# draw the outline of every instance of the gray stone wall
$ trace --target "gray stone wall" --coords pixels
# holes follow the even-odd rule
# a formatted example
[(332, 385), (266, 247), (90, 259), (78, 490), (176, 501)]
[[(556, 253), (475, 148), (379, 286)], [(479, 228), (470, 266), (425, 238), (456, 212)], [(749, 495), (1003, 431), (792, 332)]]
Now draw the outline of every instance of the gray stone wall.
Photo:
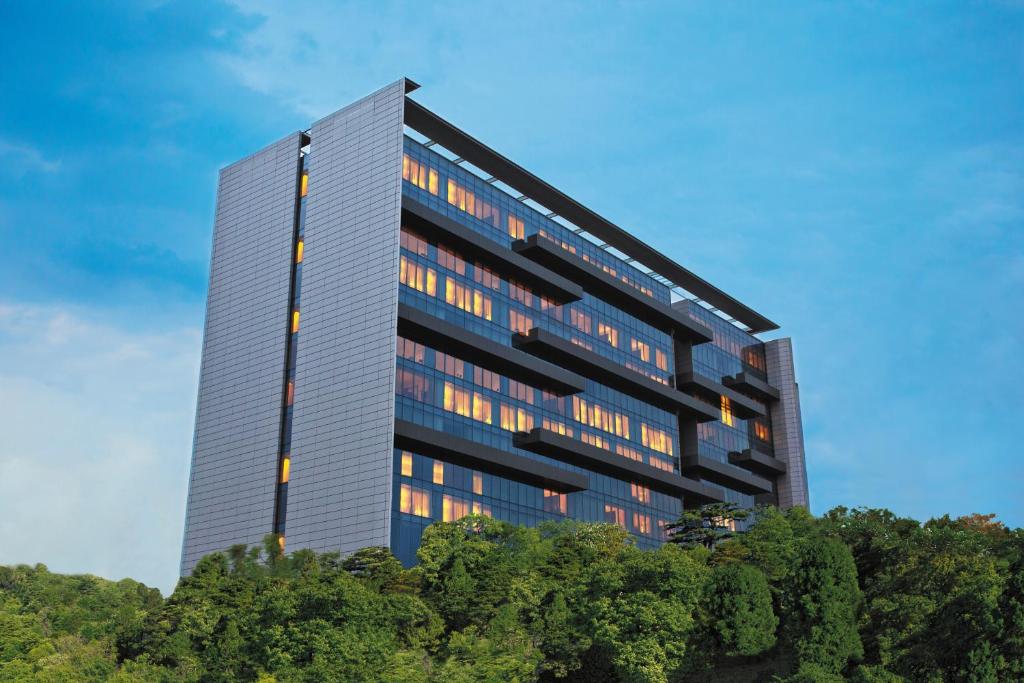
[(395, 366), (404, 95), (405, 81), (401, 80), (315, 123), (311, 130), (309, 194), (307, 199), (300, 325), (286, 535), (288, 552), (303, 548), (347, 553), (368, 545), (390, 545), (390, 530)]
[(772, 430), (776, 457), (787, 464), (788, 471), (777, 479), (778, 505), (783, 509), (798, 506), (809, 507), (809, 502), (799, 388), (796, 382), (791, 338), (783, 338), (765, 343), (768, 383), (780, 390), (780, 401), (771, 406)]
[(301, 135), (296, 133), (220, 171), (187, 510), (181, 562), (181, 573), (188, 574), (201, 556), (237, 543), (256, 544), (272, 530), (280, 427), (293, 232)]

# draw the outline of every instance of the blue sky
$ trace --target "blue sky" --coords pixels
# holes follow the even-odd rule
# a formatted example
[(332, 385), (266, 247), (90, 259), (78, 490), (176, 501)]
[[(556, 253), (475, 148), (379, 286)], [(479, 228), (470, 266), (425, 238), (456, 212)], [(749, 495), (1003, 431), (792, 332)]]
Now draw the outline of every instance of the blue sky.
[(1020, 454), (1024, 371), (1024, 5), (1017, 3), (428, 3), (325, 3), (309, 0), (300, 6), (272, 3), (100, 3), (90, 8), (53, 3), (3, 3), (0, 15), (0, 372), (0, 563), (43, 562), (56, 570), (132, 576), (168, 591), (175, 581), (183, 519), (217, 169), (405, 74), (424, 85), (415, 98), (783, 325), (777, 334), (795, 338), (814, 513), (839, 505), (883, 506), (914, 517), (993, 511), (1012, 526), (1024, 525), (1024, 460)]

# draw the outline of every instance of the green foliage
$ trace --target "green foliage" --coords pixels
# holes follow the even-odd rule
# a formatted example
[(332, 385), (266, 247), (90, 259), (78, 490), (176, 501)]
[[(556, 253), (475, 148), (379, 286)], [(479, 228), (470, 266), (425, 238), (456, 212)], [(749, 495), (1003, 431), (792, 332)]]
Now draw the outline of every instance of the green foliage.
[(1024, 532), (1008, 530), (988, 514), (918, 523), (885, 511), (837, 508), (819, 520), (802, 510), (756, 509), (747, 530), (733, 534), (722, 521), (746, 513), (726, 506), (687, 513), (676, 542), (650, 552), (637, 549), (628, 533), (613, 525), (567, 522), (526, 529), (479, 516), (431, 526), (424, 533), (416, 568), (404, 569), (386, 548), (366, 548), (348, 557), (303, 550), (284, 556), (275, 536), (257, 548), (235, 547), (203, 558), (168, 598), (135, 582), (51, 574), (45, 567), (0, 567), (0, 681), (218, 682), (384, 681), (390, 683), (529, 682), (662, 683), (751, 681), (897, 683), (907, 681), (991, 683), (1024, 680)]
[(694, 510), (684, 510), (679, 519), (666, 527), (672, 534), (670, 541), (687, 547), (701, 546), (711, 549), (721, 542), (730, 538), (735, 534), (732, 530), (736, 522), (746, 519), (749, 515), (749, 511), (738, 507), (735, 503), (713, 503)]

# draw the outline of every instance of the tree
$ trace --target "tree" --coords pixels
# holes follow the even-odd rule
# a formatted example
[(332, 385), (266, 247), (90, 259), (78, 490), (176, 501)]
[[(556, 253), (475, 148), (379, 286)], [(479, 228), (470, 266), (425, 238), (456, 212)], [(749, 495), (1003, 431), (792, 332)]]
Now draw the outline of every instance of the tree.
[(735, 503), (713, 503), (694, 510), (684, 510), (677, 521), (665, 527), (672, 534), (669, 541), (687, 547), (702, 546), (709, 549), (713, 548), (719, 543), (733, 536), (737, 522), (748, 518), (749, 511), (738, 507)]
[(773, 611), (770, 589), (763, 573), (753, 566), (741, 564), (729, 564), (716, 567), (707, 588), (701, 610), (703, 625), (700, 641), (704, 647), (709, 647), (717, 653), (728, 657), (737, 656), (754, 656), (765, 652), (775, 644), (778, 619)]
[(803, 541), (798, 550), (798, 564), (794, 571), (789, 588), (791, 609), (786, 626), (787, 643), (793, 649), (798, 666), (811, 665), (834, 674), (840, 673), (851, 660), (858, 660), (864, 653), (857, 627), (857, 612), (861, 599), (854, 561), (849, 549), (839, 541), (831, 538), (811, 538)]

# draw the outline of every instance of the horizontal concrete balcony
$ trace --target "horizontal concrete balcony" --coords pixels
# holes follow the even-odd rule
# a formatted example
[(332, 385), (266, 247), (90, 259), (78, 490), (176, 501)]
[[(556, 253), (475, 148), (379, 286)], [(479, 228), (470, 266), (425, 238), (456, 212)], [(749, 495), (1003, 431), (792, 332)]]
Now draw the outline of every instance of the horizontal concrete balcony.
[(727, 377), (723, 379), (723, 384), (738, 391), (755, 397), (768, 402), (778, 401), (780, 398), (780, 393), (778, 389), (772, 386), (748, 372), (741, 372), (731, 377)]
[(482, 444), (403, 420), (396, 420), (395, 427), (394, 443), (397, 448), (413, 451), (420, 454), (530, 485), (566, 493), (589, 489), (589, 479), (585, 474), (566, 470), (513, 453)]
[(398, 307), (398, 334), (435, 349), (536, 387), (548, 390), (558, 395), (567, 395), (582, 392), (585, 388), (585, 378), (571, 371), (553, 364), (523, 351), (471, 332), (454, 323), (438, 318), (409, 304), (399, 302)]
[(727, 463), (723, 463), (705, 456), (693, 455), (682, 457), (681, 472), (686, 475), (699, 477), (703, 480), (743, 493), (753, 495), (772, 492), (772, 485), (770, 481), (738, 467)]
[(746, 449), (739, 452), (732, 452), (728, 454), (729, 462), (737, 466), (767, 477), (772, 477), (787, 472), (787, 467), (785, 463), (770, 455), (754, 449)]
[(513, 438), (516, 447), (534, 452), (624, 481), (641, 484), (647, 487), (669, 495), (683, 497), (685, 501), (702, 504), (709, 502), (721, 502), (725, 499), (715, 490), (695, 481), (684, 478), (677, 473), (663, 470), (619, 455), (612, 452), (542, 428), (536, 428), (528, 432), (515, 434)]
[(513, 250), (544, 266), (563, 273), (568, 277), (582, 285), (584, 289), (653, 326), (696, 344), (712, 341), (711, 330), (670, 306), (642, 293), (637, 289), (539, 235), (532, 235), (511, 245)]
[(676, 383), (677, 387), (694, 395), (702, 396), (713, 403), (720, 405), (723, 396), (729, 399), (734, 414), (742, 419), (767, 416), (767, 411), (763, 405), (737, 391), (696, 373), (690, 372), (684, 372), (676, 375)]
[(581, 300), (583, 293), (581, 286), (548, 269), (528, 258), (407, 196), (402, 195), (403, 223), (425, 237), (432, 238), (456, 249), (471, 259), (482, 262), (503, 277), (528, 284), (535, 293), (544, 294), (560, 304)]
[(696, 419), (699, 423), (717, 420), (720, 414), (719, 408), (715, 407), (630, 369), (544, 329), (532, 327), (526, 335), (513, 334), (512, 345), (516, 348), (545, 359), (645, 402), (676, 413), (682, 417)]

